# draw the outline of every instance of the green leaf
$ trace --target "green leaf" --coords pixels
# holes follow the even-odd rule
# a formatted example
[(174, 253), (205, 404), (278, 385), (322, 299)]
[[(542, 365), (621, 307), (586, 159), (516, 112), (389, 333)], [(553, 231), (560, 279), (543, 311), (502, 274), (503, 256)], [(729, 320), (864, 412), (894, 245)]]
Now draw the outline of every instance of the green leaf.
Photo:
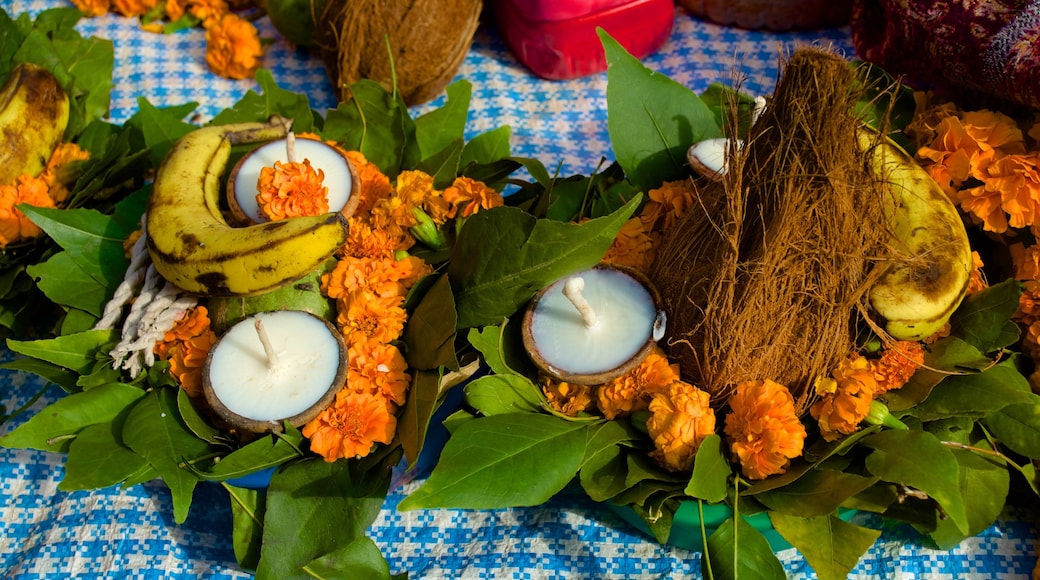
[(722, 579), (751, 578), (758, 580), (785, 579), (787, 574), (764, 536), (742, 518), (738, 518), (736, 525), (734, 518), (728, 518), (707, 540), (707, 552), (702, 559), (702, 575), (707, 578), (712, 577)]
[(829, 469), (818, 468), (809, 471), (800, 478), (790, 484), (776, 490), (754, 495), (756, 499), (774, 511), (799, 516), (824, 516), (834, 511), (848, 499), (858, 494), (877, 482), (877, 477), (866, 477), (851, 473)]
[(472, 84), (463, 78), (450, 84), (445, 88), (446, 98), (444, 105), (428, 112), (415, 119), (415, 137), (422, 159), (426, 159), (441, 151), (456, 141), (464, 138), (467, 118), (472, 94)]
[(1022, 286), (1017, 280), (1009, 279), (965, 298), (950, 319), (951, 334), (961, 338), (984, 353), (990, 353), (1014, 344), (1018, 341), (1020, 333), (1019, 327), (1012, 319), (1018, 309)]
[(303, 568), (313, 561), (337, 550), (364, 536), (365, 531), (377, 516), (384, 500), (389, 483), (389, 469), (385, 473), (372, 470), (367, 473), (358, 473), (353, 462), (345, 460), (328, 463), (320, 459), (314, 458), (288, 463), (274, 474), (268, 491), (263, 536), (264, 550), (257, 569), (257, 578), (285, 580), (313, 577)]
[(914, 430), (886, 430), (863, 439), (862, 444), (875, 450), (867, 457), (865, 465), (870, 472), (885, 481), (902, 484), (922, 491), (935, 500), (960, 531), (967, 531), (968, 525), (965, 504), (959, 485), (959, 466), (950, 449), (929, 432)]
[(266, 495), (257, 490), (237, 487), (225, 484), (225, 488), (229, 493), (233, 523), (232, 541), (237, 563), (247, 570), (256, 570), (262, 551), (263, 520), (266, 507)]
[(464, 145), (463, 139), (460, 138), (452, 142), (439, 152), (426, 158), (414, 168), (433, 176), (433, 188), (438, 189), (444, 189), (451, 185), (459, 172), (460, 161)]
[(592, 501), (606, 501), (616, 496), (627, 488), (627, 461), (625, 452), (621, 446), (617, 445), (603, 448), (591, 456), (586, 451), (586, 458), (580, 469), (579, 480), (584, 491)]
[(456, 311), (450, 284), (447, 275), (440, 275), (410, 315), (404, 330), (402, 338), (407, 346), (404, 353), (410, 367), (415, 369), (426, 370), (442, 367), (455, 370), (460, 367), (456, 358), (454, 344), (456, 333)]
[(475, 164), (490, 164), (509, 157), (511, 153), (510, 145), (511, 131), (510, 126), (502, 126), (474, 136), (464, 147), (460, 162), (460, 167), (465, 168)]
[(838, 580), (846, 578), (862, 556), (874, 543), (880, 535), (880, 531), (868, 529), (846, 522), (835, 514), (810, 517), (800, 517), (771, 511), (769, 515), (771, 523), (778, 533), (801, 552), (821, 580)]
[(932, 420), (955, 416), (968, 416), (981, 417), (990, 412), (995, 411), (1010, 403), (1030, 401), (1033, 397), (1028, 380), (1017, 368), (1014, 359), (1008, 359), (981, 373), (948, 376), (938, 385), (924, 401), (909, 410), (910, 414), (924, 421)]
[(391, 576), (389, 567), (378, 546), (369, 537), (361, 537), (352, 541), (338, 550), (316, 559), (304, 567), (305, 571), (315, 578), (333, 578), (348, 577), (352, 580), (389, 580)]
[(265, 122), (274, 114), (293, 120), (292, 130), (297, 133), (314, 131), (314, 114), (311, 109), (306, 95), (282, 89), (278, 86), (270, 70), (261, 68), (254, 76), (263, 94), (250, 90), (232, 107), (223, 111), (213, 118), (210, 124), (219, 125), (242, 122)]
[(121, 483), (143, 470), (155, 473), (145, 459), (124, 445), (120, 436), (123, 425), (122, 419), (118, 417), (111, 421), (87, 426), (80, 431), (70, 444), (65, 465), (65, 474), (58, 488), (63, 491), (98, 489)]
[(0, 369), (5, 369), (30, 373), (38, 375), (50, 383), (56, 384), (67, 393), (77, 391), (76, 382), (80, 375), (73, 371), (45, 361), (31, 358), (19, 358), (0, 365)]
[(722, 450), (722, 439), (715, 433), (705, 438), (698, 449), (694, 459), (694, 465), (691, 477), (684, 492), (691, 497), (702, 499), (710, 503), (719, 503), (726, 498), (730, 475), (733, 474)]
[(54, 303), (86, 311), (96, 317), (100, 317), (109, 298), (107, 286), (101, 284), (80, 267), (78, 263), (65, 251), (53, 254), (46, 262), (28, 266), (26, 270), (37, 282), (39, 289)]
[(97, 353), (101, 348), (115, 340), (117, 333), (113, 330), (92, 330), (76, 334), (61, 336), (51, 339), (42, 339), (31, 341), (20, 341), (9, 339), (6, 344), (11, 351), (58, 365), (81, 374), (90, 374), (97, 360)]
[(929, 430), (945, 441), (956, 441), (982, 451), (955, 448), (951, 450), (960, 467), (960, 484), (962, 496), (971, 500), (965, 503), (968, 521), (968, 531), (960, 531), (949, 519), (940, 519), (930, 535), (940, 549), (951, 549), (968, 537), (977, 535), (992, 525), (1004, 509), (1010, 483), (1010, 475), (1005, 462), (983, 453), (994, 449), (984, 436), (963, 428), (960, 421), (945, 421), (928, 424)]
[(562, 277), (594, 266), (608, 250), (617, 233), (639, 204), (638, 197), (613, 214), (579, 224), (563, 223), (544, 219), (538, 220), (522, 210), (505, 206), (479, 212), (468, 219), (457, 240), (448, 272), (451, 279), (458, 316), (458, 329), (497, 324), (512, 314), (539, 290)]
[(986, 425), (999, 442), (1013, 451), (1032, 459), (1040, 459), (1040, 397), (1032, 396), (1030, 401), (1013, 403), (986, 415), (984, 421)]
[(514, 374), (490, 374), (476, 379), (465, 386), (465, 397), (468, 404), (486, 416), (521, 413), (539, 413), (546, 404), (544, 396), (536, 385), (525, 377)]
[[(466, 509), (489, 509), (505, 507), (540, 505), (564, 488), (577, 472), (583, 460), (587, 435), (586, 426), (547, 415), (513, 414), (479, 418), (461, 424), (448, 441), (435, 468), (427, 481), (399, 504), (399, 509), (404, 510), (450, 507)], [(535, 478), (517, 477), (517, 474), (538, 474)]]
[[(187, 392), (175, 385), (170, 386), (178, 387), (177, 400), (178, 411), (189, 430), (200, 439), (212, 444), (224, 444), (227, 438), (225, 434), (211, 425), (200, 413), (196, 408)], [(169, 374), (163, 373), (164, 378), (170, 378)], [(153, 366), (149, 371), (157, 370)]]
[(337, 108), (329, 111), (326, 116), (324, 136), (337, 142), (346, 149), (359, 151), (393, 181), (402, 168), (414, 166), (419, 156), (419, 147), (415, 140), (415, 123), (408, 114), (407, 107), (399, 95), (395, 97), (375, 81), (364, 79), (349, 86), (351, 97), (340, 102)]
[(752, 112), (756, 103), (753, 97), (737, 90), (730, 86), (719, 82), (712, 82), (700, 96), (701, 101), (712, 111), (717, 125), (722, 128), (728, 128), (732, 121), (733, 107), (736, 106), (737, 131), (725, 130), (726, 134), (743, 138), (747, 136), (751, 123)]
[(645, 67), (604, 31), (600, 28), (598, 32), (604, 48), (607, 64), (607, 89), (608, 129), (615, 157), (631, 181), (644, 192), (658, 187), (662, 182), (682, 179), (688, 175), (686, 152), (691, 145), (702, 140), (723, 136), (712, 112), (695, 93), (678, 83)]
[(143, 97), (138, 97), (137, 101), (138, 109), (127, 121), (127, 125), (139, 128), (143, 139), (142, 145), (148, 149), (151, 163), (154, 167), (158, 167), (175, 142), (181, 137), (196, 129), (196, 126), (183, 120), (188, 114), (193, 112), (196, 107), (194, 103), (183, 104), (175, 107), (161, 108), (156, 107)]
[(84, 428), (91, 425), (108, 423), (129, 409), (145, 395), (144, 391), (132, 385), (114, 383), (60, 398), (11, 432), (0, 438), (0, 446), (11, 448), (25, 448), (56, 452), (67, 452), (71, 439)]
[(471, 345), (479, 351), (484, 362), (492, 373), (503, 375), (524, 375), (516, 369), (521, 369), (528, 364), (527, 354), (524, 350), (521, 337), (519, 332), (507, 332), (513, 329), (505, 319), (499, 326), (485, 326), (479, 329), (475, 328), (469, 330), (467, 338)]
[(182, 421), (177, 411), (176, 394), (172, 389), (160, 389), (151, 392), (134, 405), (125, 422), (122, 439), (132, 450), (148, 460), (165, 482), (172, 494), (175, 522), (183, 524), (188, 514), (194, 489), (198, 479), (192, 472), (182, 467), (183, 462), (197, 459), (210, 453), (211, 449), (207, 443), (197, 438)]
[(195, 472), (201, 478), (213, 481), (220, 481), (245, 476), (262, 470), (281, 465), (302, 455), (300, 447), (304, 439), (298, 430), (294, 429), (284, 434), (278, 435), (272, 434), (266, 435), (245, 445), (223, 457), (206, 472)]
[(113, 287), (121, 281), (128, 265), (122, 243), (133, 230), (127, 230), (109, 216), (92, 209), (81, 209), (65, 210), (33, 207), (22, 204), (18, 207), (38, 226), (66, 251), (71, 259), (100, 284)]

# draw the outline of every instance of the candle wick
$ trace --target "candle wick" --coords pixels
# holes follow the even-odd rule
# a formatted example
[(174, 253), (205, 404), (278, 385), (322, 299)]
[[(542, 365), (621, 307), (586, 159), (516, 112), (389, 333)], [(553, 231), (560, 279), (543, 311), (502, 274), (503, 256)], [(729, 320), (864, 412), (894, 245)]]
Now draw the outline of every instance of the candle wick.
[(289, 131), (286, 136), (286, 145), (287, 161), (290, 163), (296, 163), (295, 136), (293, 131)]
[(584, 279), (581, 277), (572, 277), (565, 282), (563, 290), (564, 296), (571, 302), (581, 315), (587, 329), (597, 325), (597, 317), (594, 310), (582, 294), (584, 287)]
[(257, 319), (254, 324), (255, 329), (262, 345), (267, 359), (267, 365), (269, 369), (272, 369), (278, 365), (278, 356), (273, 346), (261, 320)]

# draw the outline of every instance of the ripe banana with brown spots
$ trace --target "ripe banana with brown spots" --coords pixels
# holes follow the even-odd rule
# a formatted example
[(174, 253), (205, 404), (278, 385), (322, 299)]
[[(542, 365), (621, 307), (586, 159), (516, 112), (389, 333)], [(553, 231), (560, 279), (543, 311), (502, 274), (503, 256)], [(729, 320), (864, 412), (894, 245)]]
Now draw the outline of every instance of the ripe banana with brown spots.
[(896, 340), (921, 340), (932, 335), (943, 327), (963, 300), (974, 265), (969, 241), (965, 227), (956, 207), (933, 179), (911, 156), (889, 139), (864, 131), (858, 135), (860, 147), (867, 152), (869, 161), (878, 173), (880, 182), (888, 191), (894, 204), (891, 221), (897, 258), (868, 293), (869, 304), (885, 331)]
[(184, 291), (205, 296), (247, 296), (269, 291), (298, 280), (322, 265), (347, 238), (346, 220), (338, 211), (312, 217), (299, 217), (236, 228), (227, 223), (219, 207), (220, 183), (227, 165), (232, 145), (267, 141), (283, 137), (288, 129), (283, 119), (266, 123), (246, 123), (204, 127), (188, 133), (176, 142), (158, 169), (148, 203), (146, 224), (148, 251), (157, 271), (166, 279)]
[(43, 171), (54, 150), (61, 144), (69, 120), (70, 106), (68, 96), (53, 74), (41, 67), (30, 63), (21, 63), (14, 67), (0, 89), (0, 184), (13, 184), (20, 175), (27, 174), (36, 177)]

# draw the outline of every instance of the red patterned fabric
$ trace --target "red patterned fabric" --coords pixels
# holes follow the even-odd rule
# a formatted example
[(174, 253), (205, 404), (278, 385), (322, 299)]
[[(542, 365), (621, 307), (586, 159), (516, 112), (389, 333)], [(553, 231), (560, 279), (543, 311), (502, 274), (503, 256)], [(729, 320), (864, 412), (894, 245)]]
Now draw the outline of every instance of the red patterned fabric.
[(1040, 0), (856, 0), (851, 20), (853, 42), (860, 57), (896, 75), (905, 75), (907, 82), (939, 87), (968, 89), (1036, 108), (1040, 106)]

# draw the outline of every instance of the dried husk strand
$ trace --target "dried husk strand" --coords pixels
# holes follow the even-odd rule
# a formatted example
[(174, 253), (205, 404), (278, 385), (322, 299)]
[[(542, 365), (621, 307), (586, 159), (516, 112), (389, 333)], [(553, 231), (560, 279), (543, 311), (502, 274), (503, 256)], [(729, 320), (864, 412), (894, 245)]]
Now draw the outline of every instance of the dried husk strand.
[(866, 292), (876, 279), (889, 252), (891, 232), (885, 219), (884, 193), (856, 142), (857, 119), (852, 115), (858, 96), (853, 72), (845, 60), (824, 50), (807, 48), (796, 51), (784, 64), (773, 98), (752, 128), (745, 147), (731, 146), (730, 165), (724, 179), (703, 189), (699, 207), (691, 208), (662, 241), (649, 275), (661, 292), (669, 318), (668, 353), (680, 366), (684, 379), (710, 392), (715, 405), (722, 406), (741, 381), (768, 378), (787, 385), (802, 413), (814, 402), (813, 384), (818, 377), (825, 376), (854, 349)]
[(350, 98), (348, 86), (361, 79), (372, 79), (391, 91), (396, 75), (396, 88), (408, 105), (424, 103), (438, 96), (452, 79), (463, 61), (476, 31), (482, 7), (482, 0), (326, 0), (319, 17), (315, 22), (315, 40), (338, 99), (344, 101)]

